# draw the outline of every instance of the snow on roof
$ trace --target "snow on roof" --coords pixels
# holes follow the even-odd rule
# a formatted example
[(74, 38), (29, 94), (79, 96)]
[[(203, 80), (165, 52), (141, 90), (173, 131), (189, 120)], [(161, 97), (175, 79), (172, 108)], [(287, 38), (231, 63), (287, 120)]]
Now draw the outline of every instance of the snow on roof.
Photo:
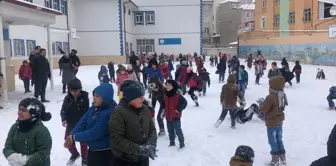
[(229, 45), (237, 45), (238, 43), (238, 41), (233, 42), (229, 43)]
[(241, 9), (248, 10), (255, 10), (255, 4), (242, 4), (240, 7)]
[(223, 4), (221, 3), (232, 2), (239, 2), (239, 0), (225, 0), (219, 3)]

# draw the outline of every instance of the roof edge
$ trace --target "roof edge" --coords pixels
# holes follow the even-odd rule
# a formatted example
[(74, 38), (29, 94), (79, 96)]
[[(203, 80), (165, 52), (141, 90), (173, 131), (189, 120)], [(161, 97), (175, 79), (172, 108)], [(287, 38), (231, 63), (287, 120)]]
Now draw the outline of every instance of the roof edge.
[(17, 0), (0, 0), (0, 2), (5, 2), (20, 6), (29, 8), (35, 10), (44, 12), (56, 15), (63, 15), (63, 13), (59, 11), (52, 9), (48, 8), (38, 5), (28, 2)]

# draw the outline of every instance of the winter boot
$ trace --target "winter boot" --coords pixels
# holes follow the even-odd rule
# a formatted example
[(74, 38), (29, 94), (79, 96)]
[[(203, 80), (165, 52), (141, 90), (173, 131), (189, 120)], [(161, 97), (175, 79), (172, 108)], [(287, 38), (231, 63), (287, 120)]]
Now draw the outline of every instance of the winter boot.
[(222, 120), (218, 120), (215, 124), (215, 127), (218, 128), (222, 122)]
[(181, 142), (180, 145), (180, 149), (183, 149), (185, 146), (184, 142)]
[(158, 132), (158, 136), (164, 136), (165, 134), (165, 130), (164, 129), (160, 129), (159, 134)]
[(74, 154), (72, 154), (68, 161), (66, 165), (68, 166), (72, 166), (75, 162), (80, 156), (81, 155), (77, 152)]
[(171, 141), (169, 145), (169, 147), (175, 146), (175, 142)]
[(87, 156), (83, 156), (85, 157), (82, 157), (82, 166), (87, 166)]
[(41, 102), (44, 103), (49, 103), (51, 101), (44, 99), (42, 99)]
[(272, 159), (270, 163), (268, 163), (268, 166), (280, 166), (279, 159), (280, 159), (280, 155), (272, 155)]
[(283, 154), (281, 154), (280, 157), (280, 163), (282, 166), (286, 166), (287, 161), (286, 163), (286, 157), (285, 153)]

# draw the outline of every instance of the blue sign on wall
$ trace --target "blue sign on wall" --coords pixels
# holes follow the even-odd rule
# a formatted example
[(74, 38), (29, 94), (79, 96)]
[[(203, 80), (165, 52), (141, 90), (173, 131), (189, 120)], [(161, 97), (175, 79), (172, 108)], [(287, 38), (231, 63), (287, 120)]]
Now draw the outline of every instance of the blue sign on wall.
[(181, 43), (181, 38), (160, 38), (158, 39), (159, 45), (181, 45), (182, 41)]
[(5, 40), (9, 40), (9, 29), (3, 29), (3, 39)]

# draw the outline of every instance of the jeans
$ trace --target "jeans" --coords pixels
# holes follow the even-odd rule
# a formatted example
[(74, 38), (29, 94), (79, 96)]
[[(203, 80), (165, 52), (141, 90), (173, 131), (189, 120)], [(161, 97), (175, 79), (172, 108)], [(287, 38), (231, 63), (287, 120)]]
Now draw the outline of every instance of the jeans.
[(238, 82), (238, 87), (243, 95), (245, 94), (246, 85), (244, 81), (240, 80)]
[(161, 106), (160, 108), (157, 115), (157, 119), (158, 125), (160, 130), (164, 130), (164, 124), (163, 119), (161, 115), (163, 113), (163, 109), (161, 109)]
[(282, 129), (282, 124), (272, 127), (267, 127), (267, 131), (268, 141), (271, 147), (271, 152), (269, 152), (273, 155), (278, 155), (283, 154), (285, 153), (285, 149), (283, 144), (282, 137), (283, 130)]
[(113, 82), (115, 82), (115, 72), (111, 70), (109, 71), (111, 82), (115, 83)]
[(220, 82), (224, 82), (225, 74), (225, 72), (219, 72), (219, 80)]
[(142, 79), (143, 77), (143, 83), (146, 90), (148, 88), (147, 81), (148, 77), (147, 79), (147, 75), (143, 75)]
[(175, 119), (177, 120), (169, 121), (167, 119), (167, 127), (169, 135), (169, 138), (170, 142), (175, 142), (175, 135), (177, 135), (178, 139), (180, 143), (180, 144), (184, 144), (184, 138), (183, 133), (181, 127), (181, 120), (179, 119)]
[(193, 101), (197, 101), (198, 97), (194, 94), (196, 90), (197, 92), (198, 90), (198, 88), (194, 87), (190, 87), (188, 93), (192, 99)]
[(255, 83), (258, 84), (259, 84), (259, 79), (260, 81), (261, 74), (256, 74), (256, 78)]
[(234, 116), (237, 109), (223, 109), (221, 114), (219, 118), (219, 120), (224, 121), (225, 118), (228, 112), (229, 112), (231, 121), (231, 126), (234, 127), (235, 125), (235, 116)]
[(36, 81), (35, 79), (34, 93), (34, 97), (37, 98), (40, 96), (41, 96), (41, 100), (45, 100), (46, 87), (47, 85), (48, 80), (40, 80)]
[(203, 80), (202, 83), (203, 81), (203, 94), (206, 94), (208, 83), (208, 82)]
[(300, 74), (296, 74), (296, 79), (297, 83), (300, 83)]
[(29, 88), (30, 84), (30, 80), (29, 79), (25, 79), (23, 80), (25, 92), (29, 92), (30, 91)]
[(334, 101), (333, 103), (333, 99), (336, 99), (336, 97), (335, 97), (331, 94), (330, 93), (327, 97), (328, 105), (329, 103), (329, 108), (334, 108), (335, 106)]

